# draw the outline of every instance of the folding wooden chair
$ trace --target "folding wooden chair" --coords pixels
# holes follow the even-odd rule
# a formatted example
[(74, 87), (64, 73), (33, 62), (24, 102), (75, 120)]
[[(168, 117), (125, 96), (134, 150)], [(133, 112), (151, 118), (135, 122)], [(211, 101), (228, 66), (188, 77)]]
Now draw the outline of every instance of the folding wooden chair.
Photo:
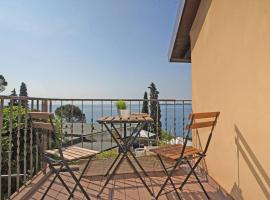
[[(212, 136), (213, 131), (217, 121), (217, 119), (220, 113), (218, 112), (207, 112), (203, 113), (191, 113), (189, 116), (190, 123), (186, 127), (187, 133), (184, 139), (183, 145), (179, 144), (171, 145), (153, 149), (149, 150), (156, 153), (164, 169), (165, 173), (167, 177), (156, 197), (156, 200), (160, 196), (168, 181), (170, 181), (179, 199), (181, 199), (180, 194), (179, 194), (175, 185), (171, 178), (176, 168), (182, 164), (186, 163), (190, 167), (190, 171), (179, 188), (181, 191), (184, 186), (188, 180), (192, 173), (194, 175), (206, 196), (210, 199), (197, 174), (195, 171), (200, 162), (206, 155)], [(187, 146), (188, 139), (192, 129), (200, 130), (197, 129), (205, 129), (209, 130), (209, 135), (205, 146), (203, 150), (196, 148), (192, 146)], [(164, 163), (161, 157), (176, 161), (176, 162), (171, 171), (169, 172)], [(192, 167), (191, 160), (197, 159), (194, 165)]]
[[(31, 130), (35, 129), (38, 137), (39, 137), (39, 133), (45, 134), (49, 133), (54, 142), (58, 143), (58, 149), (46, 150), (44, 151), (44, 155), (43, 157), (44, 161), (48, 164), (51, 171), (55, 175), (52, 181), (46, 190), (41, 199), (44, 199), (49, 190), (52, 186), (57, 177), (61, 182), (70, 195), (68, 199), (72, 198), (75, 191), (78, 186), (86, 198), (86, 199), (90, 200), (90, 198), (80, 183), (80, 181), (89, 165), (91, 160), (98, 152), (96, 151), (78, 147), (76, 146), (71, 146), (64, 148), (62, 146), (62, 140), (56, 136), (55, 127), (53, 122), (54, 118), (54, 114), (45, 112), (30, 112), (29, 115), (31, 123)], [(78, 179), (69, 165), (72, 162), (77, 161), (87, 159), (87, 163)], [(60, 175), (60, 172), (69, 172), (71, 176), (75, 182), (75, 186), (71, 191)]]

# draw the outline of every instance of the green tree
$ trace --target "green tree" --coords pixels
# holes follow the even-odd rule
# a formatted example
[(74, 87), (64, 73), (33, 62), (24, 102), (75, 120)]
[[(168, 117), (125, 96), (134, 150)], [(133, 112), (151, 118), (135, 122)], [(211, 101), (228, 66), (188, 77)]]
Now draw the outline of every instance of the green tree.
[[(9, 96), (16, 97), (18, 96), (16, 92), (16, 91), (15, 87), (11, 92), (11, 95)], [(13, 99), (13, 106), (17, 106), (18, 104), (18, 103), (17, 99)], [(10, 99), (9, 105), (11, 106), (11, 101)]]
[(65, 122), (69, 123), (82, 122), (82, 121), (85, 122), (86, 120), (85, 114), (83, 113), (79, 107), (74, 105), (69, 104), (58, 107), (55, 111), (55, 114), (65, 120)]
[(144, 94), (144, 99), (142, 107), (142, 113), (147, 113), (148, 114), (149, 113), (148, 104), (148, 96), (146, 91)]
[[(21, 106), (11, 106), (13, 107), (7, 106), (2, 109), (3, 115), (2, 138), (2, 174), (8, 174), (8, 170), (9, 168), (8, 164), (9, 160), (8, 154), (9, 150), (9, 146), (11, 143), (11, 168), (12, 172), (16, 172), (17, 164), (17, 156), (18, 140), (19, 142), (19, 160), (20, 172), (23, 172), (24, 168), (24, 156), (26, 159), (26, 171), (30, 173), (30, 142), (30, 129), (26, 129), (26, 136), (25, 133), (24, 126), (26, 109)], [(8, 184), (2, 184), (2, 189), (1, 198), (6, 197), (8, 190)], [(32, 142), (33, 146), (33, 155), (35, 155), (37, 147), (36, 142), (36, 136), (34, 133)], [(12, 181), (11, 189), (12, 193), (16, 191), (16, 181)], [(33, 167), (36, 163), (36, 158), (37, 157), (33, 156)], [(20, 181), (20, 186), (24, 183), (22, 178)], [(39, 169), (34, 169), (34, 175)], [(27, 124), (28, 128), (30, 124), (28, 119)], [(24, 152), (24, 147), (26, 147), (26, 155)], [(12, 129), (9, 128), (12, 121)], [(18, 138), (18, 130), (21, 136)], [(11, 133), (11, 140), (8, 139)], [(18, 119), (20, 115), (20, 124)], [(7, 181), (4, 178), (3, 181)]]
[(4, 91), (5, 90), (5, 86), (7, 86), (7, 83), (3, 75), (0, 74), (0, 92)]
[(10, 96), (18, 97), (16, 96), (18, 96), (15, 88), (11, 91), (11, 95)]
[[(27, 88), (26, 84), (23, 82), (22, 81), (20, 88), (20, 92), (19, 96), (24, 97), (28, 97)], [(28, 107), (28, 101), (26, 100), (22, 100), (22, 106), (26, 108)]]
[[(11, 171), (16, 173), (17, 165), (17, 157), (18, 153), (19, 153), (19, 160), (20, 172), (23, 173), (24, 171), (24, 163), (26, 160), (26, 170), (27, 176), (31, 174), (30, 165), (31, 167), (31, 161), (30, 157), (32, 156), (33, 173), (34, 176), (41, 168), (41, 159), (42, 154), (41, 149), (37, 142), (37, 131), (33, 130), (31, 138), (30, 121), (28, 117), (26, 122), (25, 117), (29, 110), (21, 106), (15, 106), (5, 106), (2, 110), (2, 128), (1, 132), (2, 136), (2, 175), (7, 175), (9, 167), (8, 165), (9, 161), (9, 148), (11, 148)], [(2, 187), (1, 199), (7, 199), (8, 188), (8, 184), (3, 184), (3, 183), (7, 183), (7, 179), (3, 178)], [(56, 129), (56, 135), (59, 139), (62, 137), (60, 129), (60, 121), (57, 117), (54, 122)], [(16, 181), (11, 181), (11, 191), (12, 193), (16, 191)], [(40, 159), (36, 160), (37, 148), (39, 153), (39, 158)], [(51, 143), (53, 148), (57, 147), (55, 143)], [(23, 179), (20, 179), (20, 187), (23, 183)], [(12, 121), (12, 129), (10, 127)], [(19, 144), (19, 152), (17, 151)], [(38, 164), (38, 168), (34, 167)], [(24, 149), (27, 149), (25, 154)], [(25, 123), (27, 128), (25, 130)], [(9, 139), (11, 134), (11, 140)], [(32, 155), (30, 154), (32, 150)], [(20, 121), (18, 120), (20, 117)]]
[(154, 123), (152, 125), (152, 129), (155, 133), (159, 134), (158, 135), (160, 139), (161, 129), (161, 114), (160, 105), (158, 99), (159, 91), (157, 89), (155, 84), (153, 83), (152, 82), (148, 88), (150, 89), (150, 114), (154, 121)]
[[(148, 103), (148, 96), (146, 91), (144, 94), (144, 99), (142, 107), (142, 113), (144, 113), (149, 114)], [(142, 128), (145, 130), (148, 130), (148, 125), (146, 125)]]

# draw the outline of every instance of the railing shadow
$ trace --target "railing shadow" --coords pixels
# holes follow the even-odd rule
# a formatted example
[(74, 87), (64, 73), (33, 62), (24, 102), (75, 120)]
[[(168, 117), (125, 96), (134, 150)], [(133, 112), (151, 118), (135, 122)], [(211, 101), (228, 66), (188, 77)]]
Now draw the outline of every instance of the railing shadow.
[(234, 183), (233, 188), (231, 190), (230, 194), (236, 199), (240, 200), (244, 200), (244, 198), (243, 198), (241, 189), (239, 187), (239, 185), (235, 184), (237, 183)]
[[(185, 200), (207, 200), (207, 198), (203, 192), (195, 191), (190, 191), (186, 192), (181, 192), (181, 197)], [(211, 199), (217, 199), (221, 200), (224, 199), (228, 200), (229, 198), (230, 197), (223, 195), (225, 194), (220, 191), (210, 192), (208, 190), (208, 193)], [(176, 198), (177, 200), (177, 197)]]
[[(252, 150), (245, 139), (239, 128), (238, 129), (237, 125), (234, 126), (236, 134), (235, 143), (237, 147), (237, 152), (241, 154), (248, 167), (250, 171), (253, 175), (258, 185), (262, 191), (266, 199), (270, 199), (270, 179), (267, 173), (253, 151)], [(240, 191), (241, 192), (239, 185), (240, 180), (238, 180), (238, 192)], [(240, 170), (238, 166), (238, 179)], [(239, 166), (239, 155), (238, 157), (238, 164)], [(232, 190), (232, 192), (236, 191), (237, 190)], [(239, 194), (240, 193), (236, 194), (239, 195)]]

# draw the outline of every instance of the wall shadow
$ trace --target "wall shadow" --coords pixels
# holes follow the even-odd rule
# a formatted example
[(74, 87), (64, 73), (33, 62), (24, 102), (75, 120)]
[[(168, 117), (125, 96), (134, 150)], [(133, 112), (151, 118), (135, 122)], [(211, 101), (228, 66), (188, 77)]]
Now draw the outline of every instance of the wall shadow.
[[(270, 199), (270, 179), (267, 173), (252, 150), (248, 144), (239, 128), (235, 124), (234, 128), (236, 133), (235, 143), (237, 147), (237, 154), (240, 154), (243, 158), (247, 165), (250, 171), (256, 180), (256, 181), (258, 185), (261, 189), (266, 199)], [(239, 195), (239, 190), (241, 194), (240, 183), (240, 179), (239, 174), (240, 170), (239, 165), (239, 155), (238, 158), (238, 184), (234, 184), (236, 185), (233, 187), (238, 187), (232, 189), (232, 195)], [(269, 152), (265, 152), (266, 154)]]
[(234, 183), (234, 184), (231, 190), (230, 195), (234, 197), (235, 199), (240, 200), (244, 200), (244, 198), (243, 198), (241, 189), (240, 189), (238, 184)]

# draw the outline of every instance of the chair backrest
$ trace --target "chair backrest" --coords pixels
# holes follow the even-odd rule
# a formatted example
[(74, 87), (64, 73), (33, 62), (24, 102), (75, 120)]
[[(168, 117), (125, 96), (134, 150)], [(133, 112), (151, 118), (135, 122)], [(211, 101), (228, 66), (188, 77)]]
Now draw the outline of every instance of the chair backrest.
[(48, 133), (50, 133), (51, 138), (55, 141), (53, 142), (58, 142), (58, 150), (60, 155), (60, 159), (63, 160), (64, 160), (64, 158), (62, 148), (62, 140), (57, 138), (56, 134), (56, 130), (53, 122), (54, 118), (54, 113), (44, 112), (29, 112), (30, 121), (31, 121), (32, 128), (46, 131)]
[(39, 133), (49, 133), (49, 135), (53, 140), (55, 142), (60, 142), (61, 147), (62, 146), (61, 142), (56, 136), (55, 128), (53, 123), (54, 115), (53, 113), (45, 112), (28, 112), (31, 124), (31, 132), (33, 128), (42, 131)]
[(187, 125), (186, 126), (187, 134), (184, 140), (184, 145), (182, 154), (183, 153), (184, 153), (190, 133), (193, 129), (197, 129), (195, 130), (207, 128), (209, 129), (209, 133), (208, 138), (203, 152), (205, 155), (207, 151), (211, 140), (213, 131), (215, 126), (217, 122), (217, 119), (220, 113), (221, 112), (203, 112), (201, 113), (191, 113), (189, 116), (190, 123)]
[(205, 112), (203, 113), (192, 113), (189, 115), (190, 125), (189, 123), (186, 127), (186, 129), (190, 130), (192, 129), (209, 128), (209, 127), (212, 128), (211, 131), (212, 132), (214, 127), (216, 124), (217, 119), (220, 113), (221, 112)]
[(52, 133), (53, 134), (55, 134), (55, 129), (53, 123), (54, 115), (53, 113), (43, 112), (29, 112), (29, 115), (31, 123), (33, 128), (38, 129), (46, 130)]

